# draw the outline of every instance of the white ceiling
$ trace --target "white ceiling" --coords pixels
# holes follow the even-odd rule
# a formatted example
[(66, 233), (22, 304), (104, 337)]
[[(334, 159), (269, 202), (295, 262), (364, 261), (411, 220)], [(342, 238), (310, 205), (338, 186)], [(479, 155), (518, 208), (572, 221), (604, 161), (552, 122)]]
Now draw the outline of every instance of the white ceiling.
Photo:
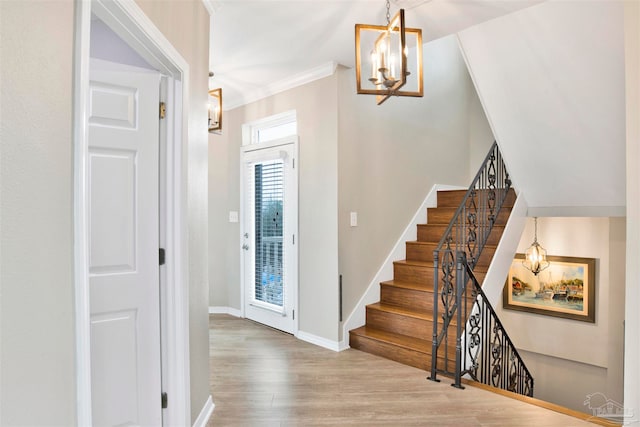
[[(210, 88), (222, 87), (225, 109), (231, 109), (270, 94), (301, 81), (301, 76), (322, 73), (328, 64), (341, 64), (348, 67), (354, 67), (354, 27), (356, 23), (385, 24), (386, 9), (384, 0), (204, 0), (209, 10), (213, 11), (211, 19), (210, 68), (216, 75), (210, 79)], [(425, 43), (497, 17), (540, 3), (541, 0), (392, 0), (391, 15), (399, 9), (399, 5), (405, 8), (407, 27), (421, 28)]]

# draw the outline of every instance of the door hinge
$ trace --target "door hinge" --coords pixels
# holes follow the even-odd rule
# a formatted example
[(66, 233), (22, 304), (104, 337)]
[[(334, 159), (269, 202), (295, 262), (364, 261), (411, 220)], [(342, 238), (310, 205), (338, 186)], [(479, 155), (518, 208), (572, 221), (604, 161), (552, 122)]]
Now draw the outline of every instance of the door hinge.
[(168, 406), (168, 396), (166, 392), (162, 392), (161, 397), (161, 407), (162, 409), (166, 409)]
[(295, 320), (295, 310), (292, 310), (292, 320)]
[(292, 237), (292, 244), (295, 245), (295, 234), (293, 234)]
[(160, 119), (164, 119), (166, 115), (166, 103), (164, 102), (160, 102), (159, 107), (159, 115)]
[(164, 265), (166, 260), (166, 253), (164, 248), (159, 248), (159, 265)]
[(295, 169), (295, 158), (293, 158), (292, 161), (292, 168)]

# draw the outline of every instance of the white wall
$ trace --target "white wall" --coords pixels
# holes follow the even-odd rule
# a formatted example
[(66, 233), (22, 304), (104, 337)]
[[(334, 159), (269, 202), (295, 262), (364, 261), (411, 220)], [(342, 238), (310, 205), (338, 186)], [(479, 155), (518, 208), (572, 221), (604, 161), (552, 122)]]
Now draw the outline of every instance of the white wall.
[(102, 21), (92, 16), (90, 32), (90, 57), (147, 69), (153, 68), (136, 52), (117, 35)]
[(627, 130), (626, 134), (627, 174), (627, 218), (626, 289), (625, 322), (626, 326), (625, 353), (625, 389), (624, 393), (625, 407), (634, 412), (636, 421), (640, 415), (640, 368), (637, 362), (640, 358), (640, 343), (637, 337), (640, 330), (640, 289), (638, 285), (640, 281), (640, 265), (638, 261), (640, 256), (640, 124), (638, 119), (640, 112), (640, 4), (635, 1), (626, 1), (624, 7), (626, 86), (626, 108)]
[(541, 209), (562, 208), (565, 215), (582, 216), (589, 208), (592, 216), (609, 216), (624, 215), (625, 194), (624, 149), (624, 47), (622, 1), (552, 1), (533, 6), (462, 31), (459, 36), (474, 81), (495, 135), (511, 171), (515, 186), (525, 194), (531, 210), (536, 208), (541, 216), (561, 216), (556, 212)]
[(298, 122), (299, 146), (298, 172), (299, 176), (299, 330), (331, 341), (338, 341), (337, 174), (337, 75), (332, 76), (298, 87), (232, 110), (224, 113), (223, 135), (211, 134), (209, 186), (211, 255), (209, 265), (211, 283), (209, 297), (210, 305), (241, 309), (240, 270), (240, 246), (239, 223), (228, 223), (229, 211), (239, 211), (241, 126), (245, 123), (290, 110), (296, 110)]
[(0, 426), (45, 425), (69, 426), (75, 424), (74, 305), (72, 235), (72, 105), (73, 1), (41, 2), (15, 2), (1, 1), (0, 6), (0, 61), (2, 65), (0, 84), (1, 101), (0, 176), (1, 211), (0, 314), (0, 374)]
[[(548, 255), (596, 258), (596, 323), (591, 323), (503, 309), (502, 303), (496, 304), (495, 309), (517, 348), (523, 351), (522, 355), (534, 378), (535, 384), (535, 397), (584, 412), (591, 412), (583, 404), (588, 394), (601, 391), (609, 398), (621, 403), (623, 398), (623, 327), (625, 244), (625, 218), (538, 218), (538, 242), (547, 249)], [(533, 220), (529, 219), (517, 249), (522, 254), (533, 240)]]

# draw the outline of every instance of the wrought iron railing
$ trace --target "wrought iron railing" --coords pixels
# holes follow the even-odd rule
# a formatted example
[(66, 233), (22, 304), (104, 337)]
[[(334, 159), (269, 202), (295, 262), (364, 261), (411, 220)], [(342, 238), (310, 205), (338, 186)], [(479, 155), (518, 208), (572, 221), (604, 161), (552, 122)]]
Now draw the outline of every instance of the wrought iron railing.
[[(431, 379), (437, 382), (437, 373), (454, 375), (454, 386), (461, 387), (461, 375), (468, 374), (473, 378), (469, 369), (463, 368), (462, 351), (463, 334), (469, 316), (467, 290), (469, 279), (468, 271), (473, 272), (488, 239), (498, 215), (511, 187), (511, 182), (502, 157), (495, 141), (462, 200), (437, 247), (434, 251), (434, 294)], [(455, 335), (456, 357), (452, 361), (449, 350), (453, 336), (448, 332), (455, 321)], [(438, 351), (444, 346), (443, 354), (439, 358)], [(481, 360), (487, 360), (487, 355), (480, 355)], [(507, 335), (501, 328), (499, 334)], [(473, 343), (465, 341), (465, 346)]]
[[(534, 380), (488, 300), (465, 258), (464, 253), (460, 253), (458, 265), (462, 268), (460, 276), (466, 283), (469, 279), (472, 285), (467, 287), (463, 300), (464, 302), (460, 307), (461, 317), (468, 319), (460, 341), (460, 346), (456, 346), (456, 371), (455, 378), (459, 379), (467, 375), (475, 381), (513, 392), (533, 397)], [(470, 293), (471, 298), (467, 298), (466, 293)]]

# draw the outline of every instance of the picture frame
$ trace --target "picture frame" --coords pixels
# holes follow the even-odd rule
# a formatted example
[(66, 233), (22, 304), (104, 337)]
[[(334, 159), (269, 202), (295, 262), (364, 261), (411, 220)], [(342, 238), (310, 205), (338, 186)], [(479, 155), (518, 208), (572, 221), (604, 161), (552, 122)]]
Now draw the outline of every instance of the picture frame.
[(512, 262), (503, 291), (503, 308), (505, 309), (595, 323), (595, 292), (596, 262), (595, 258), (584, 258), (560, 256), (547, 256), (550, 266), (536, 275), (522, 265), (526, 255), (518, 253)]

